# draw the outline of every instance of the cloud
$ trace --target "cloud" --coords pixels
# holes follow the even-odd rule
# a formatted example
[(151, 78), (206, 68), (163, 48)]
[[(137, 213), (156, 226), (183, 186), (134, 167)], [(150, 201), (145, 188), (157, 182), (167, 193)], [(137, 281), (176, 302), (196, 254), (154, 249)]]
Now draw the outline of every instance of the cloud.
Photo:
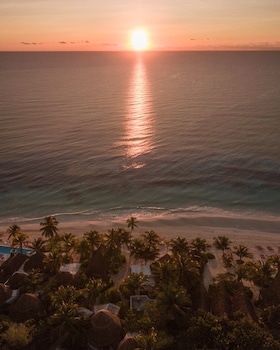
[[(90, 42), (87, 40), (83, 40), (79, 41), (70, 41), (70, 44), (74, 45), (75, 44), (81, 44), (86, 43), (87, 44)], [(68, 42), (60, 41), (62, 42), (58, 42), (61, 44), (65, 44)]]
[(23, 42), (22, 40), (21, 44), (24, 45), (43, 45), (43, 43), (42, 42), (36, 43), (38, 42)]

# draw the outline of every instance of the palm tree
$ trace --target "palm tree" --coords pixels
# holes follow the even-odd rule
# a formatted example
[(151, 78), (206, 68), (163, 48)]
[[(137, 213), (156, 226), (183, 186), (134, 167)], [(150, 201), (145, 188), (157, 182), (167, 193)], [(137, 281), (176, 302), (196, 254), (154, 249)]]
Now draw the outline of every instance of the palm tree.
[(122, 240), (122, 236), (119, 230), (113, 229), (113, 227), (110, 231), (109, 229), (107, 234), (105, 234), (105, 239), (106, 247), (108, 247), (110, 251), (112, 251), (116, 250), (121, 251)]
[(62, 302), (56, 309), (54, 313), (49, 317), (48, 322), (50, 326), (50, 337), (52, 345), (56, 348), (75, 349), (87, 349), (87, 334), (89, 331), (89, 327), (88, 316), (81, 312), (79, 305), (75, 303)]
[(159, 286), (159, 289), (156, 290), (156, 297), (157, 295), (156, 301), (157, 305), (163, 316), (168, 321), (173, 321), (181, 319), (185, 317), (191, 305), (190, 297), (188, 295), (185, 289), (181, 286), (170, 284), (166, 286)]
[(129, 248), (131, 241), (131, 232), (129, 232), (126, 230), (122, 228), (118, 228), (119, 233), (121, 238), (122, 245), (124, 246), (124, 245), (128, 248)]
[(171, 240), (169, 244), (170, 244), (171, 250), (174, 256), (175, 256), (178, 254), (184, 254), (187, 252), (189, 252), (189, 246), (187, 241), (186, 238), (183, 238), (179, 236)]
[(148, 261), (154, 261), (159, 255), (159, 249), (157, 245), (155, 244), (149, 244), (145, 242), (143, 238), (137, 238), (133, 240), (132, 240), (129, 248), (131, 257), (133, 257), (137, 259), (144, 260), (146, 264), (147, 262)]
[(80, 263), (85, 264), (87, 264), (89, 261), (92, 255), (92, 250), (89, 241), (85, 238), (84, 238), (80, 240), (79, 243), (77, 247), (77, 251), (80, 255)]
[(87, 231), (89, 232), (84, 233), (83, 238), (87, 240), (88, 241), (92, 252), (97, 248), (99, 247), (102, 242), (102, 237), (100, 233), (98, 231), (94, 230)]
[(89, 279), (86, 284), (83, 290), (83, 293), (86, 300), (86, 307), (90, 309), (92, 309), (95, 304), (97, 299), (101, 292), (103, 292), (107, 287), (105, 283), (100, 279)]
[(156, 285), (163, 285), (170, 284), (170, 283), (174, 285), (178, 284), (178, 271), (175, 264), (173, 259), (173, 261), (170, 261), (158, 262), (152, 265), (152, 276), (154, 280)]
[(7, 233), (9, 234), (8, 239), (8, 240), (12, 237), (13, 239), (16, 235), (17, 234), (21, 232), (21, 230), (20, 226), (19, 226), (16, 224), (15, 224), (11, 226), (7, 229)]
[(199, 237), (197, 237), (191, 241), (191, 246), (199, 253), (206, 252), (210, 245), (206, 242), (206, 239), (203, 239)]
[(57, 227), (59, 223), (56, 218), (51, 216), (46, 216), (48, 217), (45, 217), (43, 222), (39, 223), (41, 224), (39, 225), (43, 227), (39, 230), (42, 232), (42, 236), (44, 236), (47, 238), (51, 238), (57, 235), (58, 233), (58, 229)]
[[(78, 245), (78, 239), (71, 233), (66, 233), (61, 236), (61, 239), (65, 253), (65, 257), (67, 261), (72, 262), (73, 260), (72, 254), (76, 251), (76, 249)], [(72, 253), (71, 255), (70, 252), (72, 251)]]
[(136, 238), (131, 241), (131, 244), (129, 248), (130, 252), (130, 256), (135, 258), (136, 259), (141, 259), (142, 257), (143, 252), (145, 249), (145, 243), (140, 238)]
[(242, 257), (243, 258), (251, 258), (252, 256), (253, 255), (249, 252), (249, 248), (243, 245), (239, 245), (234, 247), (233, 254), (237, 255), (239, 257), (238, 262), (239, 264), (243, 263)]
[(248, 266), (246, 264), (242, 264), (238, 263), (233, 266), (234, 273), (236, 274), (237, 280), (239, 282), (242, 280), (240, 279), (244, 279), (248, 280)]
[(79, 289), (78, 291), (74, 286), (67, 286), (65, 287), (61, 285), (51, 296), (51, 303), (54, 308), (59, 308), (60, 305), (64, 303), (67, 304), (75, 304), (82, 297), (82, 293)]
[(228, 250), (229, 250), (229, 246), (232, 242), (230, 241), (228, 237), (224, 236), (217, 236), (219, 237), (214, 237), (214, 245), (216, 249), (222, 250), (224, 256), (225, 251)]
[(152, 230), (150, 231), (146, 231), (145, 234), (141, 235), (143, 236), (143, 238), (148, 245), (158, 245), (162, 241), (161, 237)]
[(132, 295), (139, 295), (140, 293), (140, 288), (142, 284), (148, 280), (148, 276), (144, 275), (143, 271), (139, 273), (133, 273), (128, 276), (125, 281), (122, 282), (120, 286), (120, 291), (128, 298)]
[(187, 254), (177, 254), (174, 258), (174, 262), (178, 275), (179, 279), (179, 283), (189, 290), (190, 289), (200, 281), (200, 275), (201, 267), (200, 263), (196, 260), (194, 260), (192, 256)]
[(161, 344), (161, 337), (155, 329), (156, 328), (152, 327), (149, 332), (149, 333), (145, 334), (147, 333), (140, 332), (138, 336), (136, 337), (136, 341), (138, 345), (137, 350), (159, 350), (162, 348), (160, 342)]
[(28, 293), (35, 293), (36, 291), (41, 289), (43, 284), (45, 280), (45, 275), (38, 269), (32, 269), (28, 271), (28, 275), (26, 275), (26, 278), (24, 286), (24, 291)]
[(15, 247), (19, 246), (21, 254), (23, 251), (23, 246), (25, 242), (26, 242), (29, 237), (27, 234), (19, 232), (19, 233), (16, 234), (12, 241), (12, 246)]
[(46, 251), (46, 240), (44, 240), (40, 237), (36, 239), (36, 237), (31, 243), (26, 246), (31, 249), (35, 252), (37, 253), (42, 252), (42, 253)]
[(131, 233), (133, 231), (136, 226), (137, 228), (137, 224), (138, 222), (136, 218), (137, 217), (129, 217), (131, 218), (127, 219), (126, 224), (127, 222), (127, 227), (131, 229)]
[(57, 249), (53, 248), (48, 254), (45, 258), (44, 260), (46, 268), (47, 271), (52, 275), (56, 274), (64, 263), (64, 258), (59, 248)]
[(255, 285), (259, 287), (264, 288), (268, 287), (271, 283), (275, 274), (276, 269), (273, 265), (269, 259), (265, 261), (260, 260), (257, 262), (253, 261), (249, 261), (245, 263), (247, 267), (249, 279), (253, 281)]

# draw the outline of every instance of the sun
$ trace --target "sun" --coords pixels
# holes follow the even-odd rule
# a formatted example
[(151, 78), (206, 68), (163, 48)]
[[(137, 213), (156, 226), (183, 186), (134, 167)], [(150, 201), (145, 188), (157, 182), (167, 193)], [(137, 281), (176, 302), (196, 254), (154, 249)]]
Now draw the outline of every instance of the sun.
[(139, 51), (147, 50), (149, 48), (149, 44), (148, 35), (145, 29), (137, 29), (131, 32), (131, 45), (134, 50)]

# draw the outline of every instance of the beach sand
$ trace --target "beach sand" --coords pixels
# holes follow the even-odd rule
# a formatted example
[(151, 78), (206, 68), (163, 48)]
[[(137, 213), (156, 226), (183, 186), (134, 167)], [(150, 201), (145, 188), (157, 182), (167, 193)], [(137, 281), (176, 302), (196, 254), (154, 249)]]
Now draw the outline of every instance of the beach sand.
[[(213, 277), (220, 273), (227, 272), (222, 263), (222, 253), (213, 246), (213, 237), (218, 236), (227, 236), (231, 242), (230, 248), (241, 244), (247, 246), (255, 261), (264, 260), (268, 255), (280, 254), (280, 221), (276, 218), (259, 218), (215, 217), (208, 215), (189, 215), (191, 216), (173, 219), (173, 217), (166, 218), (162, 217), (137, 218), (138, 222), (138, 226), (133, 232), (133, 238), (147, 231), (153, 230), (164, 239), (176, 238), (178, 236), (184, 237), (189, 241), (197, 237), (204, 238), (211, 246), (209, 250), (215, 255), (215, 259), (208, 262), (205, 272), (205, 282), (206, 288), (211, 282)], [(126, 228), (126, 218), (108, 221), (81, 221), (63, 222), (61, 219), (58, 226), (60, 233), (72, 233), (79, 237), (89, 230), (96, 230), (100, 233), (107, 233), (109, 229), (120, 227)], [(41, 236), (40, 227), (40, 221), (36, 222), (31, 222), (17, 223), (25, 233), (29, 234), (31, 240)], [(3, 242), (8, 237), (7, 228), (14, 223), (0, 224), (0, 231), (3, 235)], [(162, 254), (166, 253), (166, 246), (162, 245)]]

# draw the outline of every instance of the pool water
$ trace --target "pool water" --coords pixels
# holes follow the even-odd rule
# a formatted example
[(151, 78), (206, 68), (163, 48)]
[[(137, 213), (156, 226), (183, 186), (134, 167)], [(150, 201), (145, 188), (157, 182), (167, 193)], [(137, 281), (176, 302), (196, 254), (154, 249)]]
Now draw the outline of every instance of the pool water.
[[(10, 246), (8, 246), (0, 245), (0, 254), (10, 254), (13, 249), (14, 249), (14, 253), (16, 254), (20, 253), (20, 249), (18, 248), (13, 248)], [(33, 250), (24, 248), (23, 247), (22, 252), (23, 254), (27, 254), (31, 252)]]

